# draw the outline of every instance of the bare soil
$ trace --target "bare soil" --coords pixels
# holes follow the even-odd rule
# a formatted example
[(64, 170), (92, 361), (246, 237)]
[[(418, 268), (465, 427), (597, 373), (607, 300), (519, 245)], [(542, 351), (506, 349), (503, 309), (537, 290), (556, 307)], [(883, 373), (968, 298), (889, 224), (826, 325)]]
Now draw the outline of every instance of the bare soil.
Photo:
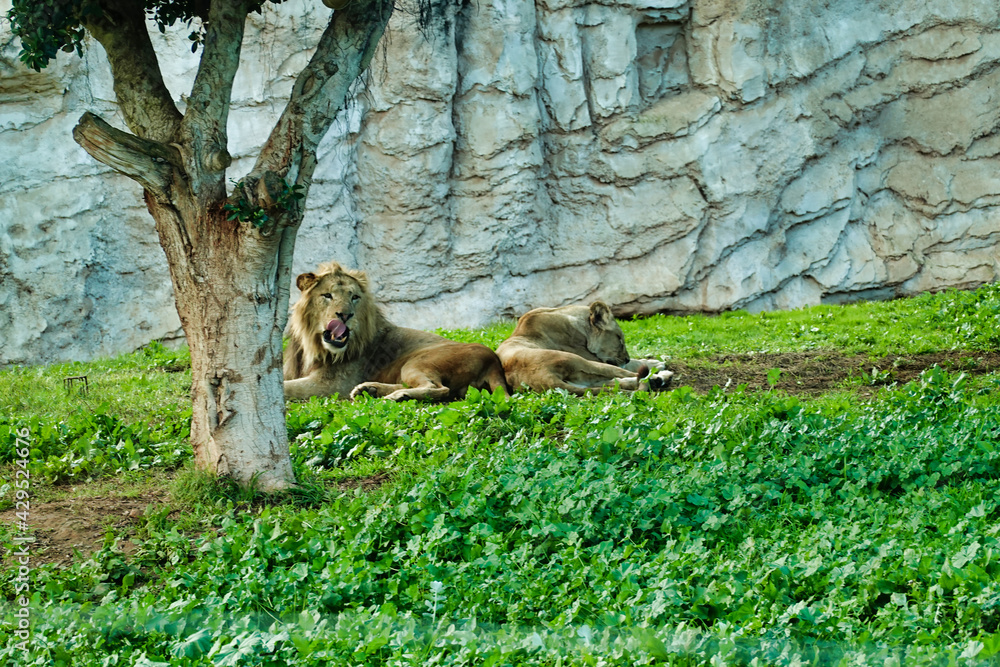
[[(1000, 352), (947, 351), (905, 356), (890, 355), (873, 362), (868, 355), (845, 355), (827, 351), (800, 353), (744, 355), (728, 355), (711, 358), (700, 364), (668, 363), (668, 368), (674, 372), (673, 387), (689, 385), (700, 393), (709, 392), (714, 386), (734, 388), (744, 383), (750, 390), (769, 390), (768, 372), (778, 368), (781, 372), (775, 388), (792, 395), (813, 396), (839, 389), (851, 389), (849, 381), (853, 379), (858, 381), (852, 389), (865, 396), (871, 396), (879, 386), (894, 383), (905, 383), (918, 378), (923, 371), (936, 365), (950, 371), (962, 371), (976, 376), (1000, 370)], [(871, 382), (873, 368), (878, 370), (875, 382)]]
[[(976, 375), (1000, 371), (1000, 353), (990, 352), (951, 351), (905, 356), (888, 356), (875, 362), (865, 355), (850, 356), (829, 352), (719, 356), (697, 363), (671, 363), (667, 366), (675, 373), (673, 387), (689, 385), (702, 394), (716, 386), (733, 388), (745, 384), (749, 390), (769, 390), (768, 374), (773, 368), (782, 370), (775, 388), (793, 395), (812, 396), (839, 389), (851, 390), (871, 396), (881, 384), (904, 383), (919, 377), (921, 372), (937, 364), (950, 371), (962, 371)], [(46, 563), (68, 564), (78, 555), (85, 556), (100, 548), (109, 529), (116, 533), (118, 547), (127, 553), (136, 547), (131, 541), (149, 507), (159, 508), (168, 502), (168, 492), (157, 488), (135, 497), (118, 496), (111, 490), (102, 496), (73, 498), (30, 504), (30, 521), (36, 541), (31, 546), (31, 564), (35, 566)], [(343, 480), (337, 485), (343, 489), (375, 490), (391, 478), (387, 473), (379, 473), (368, 478)], [(15, 523), (14, 509), (0, 512), (0, 522), (10, 526)], [(878, 369), (876, 383), (870, 384), (873, 367)]]
[[(118, 537), (117, 546), (127, 553), (136, 548), (129, 538), (150, 505), (159, 506), (167, 500), (165, 491), (151, 491), (142, 496), (132, 498), (110, 495), (106, 496), (73, 498), (29, 504), (29, 523), (35, 542), (29, 543), (30, 563), (34, 566), (48, 563), (67, 564), (72, 562), (77, 552), (83, 557), (102, 547), (108, 530), (113, 530)], [(15, 521), (15, 509), (0, 513), (0, 521), (5, 525), (13, 525)]]
[[(150, 490), (133, 497), (115, 494), (114, 489), (110, 489), (105, 496), (87, 496), (84, 492), (81, 497), (41, 502), (31, 502), (29, 509), (30, 533), (35, 540), (28, 543), (31, 567), (51, 563), (68, 566), (77, 557), (84, 558), (102, 547), (109, 530), (116, 536), (116, 546), (126, 555), (137, 547), (131, 540), (143, 524), (145, 513), (162, 509), (169, 501), (169, 493), (163, 489)], [(392, 477), (384, 472), (361, 478), (347, 478), (337, 483), (337, 488), (347, 490), (359, 488), (366, 492), (379, 488)], [(17, 524), (16, 509), (0, 512), (0, 525), (12, 526)], [(11, 548), (0, 557), (0, 563), (10, 558)], [(167, 518), (173, 518), (180, 510), (173, 510)]]
[(391, 479), (391, 474), (387, 472), (381, 472), (365, 477), (360, 477), (343, 479), (338, 482), (337, 487), (342, 490), (350, 490), (359, 488), (366, 492), (375, 490), (383, 485)]

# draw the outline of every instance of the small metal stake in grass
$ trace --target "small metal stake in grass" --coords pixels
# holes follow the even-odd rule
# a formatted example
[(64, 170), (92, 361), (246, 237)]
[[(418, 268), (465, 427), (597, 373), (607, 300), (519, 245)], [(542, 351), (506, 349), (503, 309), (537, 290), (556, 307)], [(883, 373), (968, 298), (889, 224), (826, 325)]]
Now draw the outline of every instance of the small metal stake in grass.
[(78, 392), (86, 396), (89, 388), (87, 376), (83, 375), (84, 376), (73, 376), (64, 378), (64, 386), (67, 392), (71, 392), (76, 385), (79, 385)]

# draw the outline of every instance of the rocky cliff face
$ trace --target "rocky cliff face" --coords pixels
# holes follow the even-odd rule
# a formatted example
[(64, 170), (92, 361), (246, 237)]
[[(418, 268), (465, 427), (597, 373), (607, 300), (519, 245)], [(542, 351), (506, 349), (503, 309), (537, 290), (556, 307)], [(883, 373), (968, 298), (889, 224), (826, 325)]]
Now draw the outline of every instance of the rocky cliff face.
[[(331, 258), (367, 269), (392, 318), (412, 326), (473, 326), (539, 306), (605, 298), (625, 313), (784, 308), (982, 283), (1000, 278), (1000, 98), (1000, 8), (991, 0), (872, 2), (868, 0), (641, 0), (586, 3), (569, 0), (509, 0), (444, 8), (429, 29), (417, 31), (412, 15), (399, 13), (366, 89), (324, 143), (296, 260), (303, 271)], [(95, 44), (83, 62), (72, 56), (41, 75), (17, 68), (15, 44), (0, 35), (0, 244), (0, 363), (78, 358), (122, 350), (177, 330), (165, 269), (136, 186), (95, 164), (70, 140), (69, 129), (86, 107), (115, 116), (109, 78)], [(230, 131), (238, 176), (262, 141), (296, 72), (326, 15), (319, 3), (297, 0), (264, 12), (249, 33)], [(168, 61), (168, 83), (179, 95), (195, 61)], [(183, 53), (183, 34), (171, 39)]]

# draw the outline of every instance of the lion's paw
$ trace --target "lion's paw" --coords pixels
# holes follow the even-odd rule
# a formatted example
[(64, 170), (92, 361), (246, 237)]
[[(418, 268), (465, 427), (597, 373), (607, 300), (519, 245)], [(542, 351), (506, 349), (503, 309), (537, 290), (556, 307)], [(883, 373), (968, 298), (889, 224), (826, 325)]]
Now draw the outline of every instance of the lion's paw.
[(642, 364), (648, 366), (650, 370), (650, 373), (654, 374), (666, 370), (666, 366), (664, 362), (654, 359), (639, 359), (638, 361)]
[(367, 395), (373, 397), (378, 397), (378, 389), (375, 383), (367, 382), (358, 385), (350, 392), (350, 397), (353, 401), (362, 395)]
[(651, 390), (656, 391), (661, 391), (667, 389), (671, 383), (674, 373), (668, 370), (661, 370), (648, 376), (646, 379)]

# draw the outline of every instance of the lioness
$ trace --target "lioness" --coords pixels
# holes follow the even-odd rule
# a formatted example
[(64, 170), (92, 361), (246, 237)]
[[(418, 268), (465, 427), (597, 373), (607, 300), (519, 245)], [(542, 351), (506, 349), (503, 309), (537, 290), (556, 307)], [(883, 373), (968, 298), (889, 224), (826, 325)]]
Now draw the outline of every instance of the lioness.
[(560, 387), (578, 396), (612, 386), (631, 391), (666, 388), (674, 374), (656, 360), (630, 359), (624, 341), (624, 336), (608, 305), (599, 300), (588, 306), (576, 305), (553, 308), (537, 308), (521, 316), (512, 335), (502, 342), (497, 351), (504, 368), (508, 384), (516, 390), (523, 387), (539, 392)]
[(499, 386), (507, 391), (502, 367), (495, 353), (484, 345), (457, 343), (431, 333), (397, 326), (388, 321), (369, 292), (365, 273), (346, 269), (336, 262), (321, 264), (317, 271), (298, 275), (296, 283), (302, 293), (292, 310), (289, 327), (290, 339), (284, 355), (285, 398), (307, 398), (311, 396), (337, 394), (342, 398), (354, 398), (363, 393), (398, 401), (405, 399), (448, 399), (464, 397), (469, 386), (492, 391)]

